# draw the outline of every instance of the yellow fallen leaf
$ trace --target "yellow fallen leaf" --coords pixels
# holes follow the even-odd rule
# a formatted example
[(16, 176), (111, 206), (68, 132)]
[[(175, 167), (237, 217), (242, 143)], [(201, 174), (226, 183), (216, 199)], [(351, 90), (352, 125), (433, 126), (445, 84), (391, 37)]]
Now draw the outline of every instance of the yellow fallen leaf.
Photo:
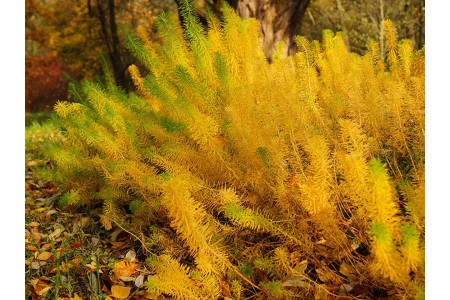
[(53, 254), (47, 251), (43, 251), (43, 252), (39, 254), (37, 258), (39, 259), (37, 260), (48, 260), (52, 255)]
[[(40, 296), (43, 296), (53, 287), (47, 284), (40, 278), (40, 279), (29, 280), (31, 285), (34, 289), (36, 293)], [(43, 279), (47, 279), (46, 277), (42, 277)]]
[(34, 221), (34, 222), (29, 223), (28, 225), (31, 227), (37, 227), (41, 224), (39, 223)]
[(45, 250), (50, 250), (52, 246), (51, 243), (47, 243), (43, 245), (42, 245), (41, 249), (47, 251)]
[(111, 289), (112, 295), (113, 297), (121, 299), (124, 299), (128, 297), (130, 293), (131, 289), (131, 287), (120, 286), (118, 285), (113, 285)]
[(31, 251), (36, 251), (39, 249), (33, 245), (26, 245), (26, 250)]
[(57, 267), (53, 268), (50, 272), (52, 274), (57, 272), (59, 268), (60, 273), (61, 272), (67, 272), (68, 267), (67, 266), (64, 261), (63, 261), (59, 267)]
[(70, 261), (69, 262), (69, 266), (71, 267), (75, 267), (80, 265), (81, 263), (81, 259), (80, 257), (76, 257), (74, 258)]
[(114, 300), (110, 297), (108, 296), (104, 299), (107, 300)]
[(61, 229), (59, 228), (57, 229), (47, 237), (51, 238), (50, 239), (54, 238), (58, 238), (64, 230), (65, 229)]
[(82, 300), (81, 296), (80, 298), (75, 292), (74, 295), (74, 296), (73, 300)]
[(36, 290), (36, 292), (39, 296), (43, 296), (53, 287), (51, 286), (45, 286), (43, 287), (41, 288), (43, 289)]

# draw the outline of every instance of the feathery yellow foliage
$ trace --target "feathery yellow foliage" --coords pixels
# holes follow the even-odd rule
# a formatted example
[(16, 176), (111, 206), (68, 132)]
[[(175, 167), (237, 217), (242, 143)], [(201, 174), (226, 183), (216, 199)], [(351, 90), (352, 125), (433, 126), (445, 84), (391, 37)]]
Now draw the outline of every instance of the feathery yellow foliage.
[[(61, 129), (67, 137), (66, 143), (50, 144), (46, 150), (57, 166), (54, 177), (68, 193), (61, 199), (68, 204), (103, 202), (105, 217), (140, 237), (156, 256), (151, 259), (152, 273), (146, 286), (155, 293), (169, 295), (177, 299), (213, 299), (230, 296), (221, 293), (220, 284), (227, 278), (233, 298), (255, 297), (309, 297), (312, 290), (289, 286), (293, 280), (303, 286), (336, 285), (343, 275), (335, 265), (346, 266), (351, 274), (361, 274), (364, 284), (383, 285), (412, 298), (424, 285), (424, 50), (413, 52), (409, 41), (399, 42), (392, 22), (385, 22), (387, 61), (380, 57), (378, 43), (371, 41), (364, 57), (347, 51), (341, 35), (324, 30), (322, 42), (295, 38), (299, 51), (291, 57), (276, 56), (269, 64), (260, 47), (259, 26), (256, 20), (239, 18), (229, 6), (223, 5), (223, 23), (209, 14), (207, 32), (192, 13), (191, 0), (183, 3), (184, 30), (174, 15), (166, 13), (157, 20), (162, 42), (156, 45), (123, 30), (126, 46), (147, 70), (141, 73), (134, 64), (128, 69), (138, 92), (127, 95), (109, 81), (105, 86), (84, 81), (73, 88), (80, 103), (58, 103), (55, 107)], [(308, 261), (308, 272), (301, 271), (299, 261)], [(361, 255), (361, 249), (367, 249), (368, 255)]]

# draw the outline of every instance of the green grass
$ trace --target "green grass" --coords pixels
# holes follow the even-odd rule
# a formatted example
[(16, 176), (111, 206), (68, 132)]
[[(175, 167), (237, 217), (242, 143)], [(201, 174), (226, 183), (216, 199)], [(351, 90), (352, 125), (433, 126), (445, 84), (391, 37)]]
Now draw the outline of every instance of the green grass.
[(26, 113), (25, 116), (25, 123), (26, 127), (28, 127), (32, 125), (33, 123), (37, 123), (42, 124), (49, 120), (54, 114), (54, 112), (39, 112), (37, 113)]

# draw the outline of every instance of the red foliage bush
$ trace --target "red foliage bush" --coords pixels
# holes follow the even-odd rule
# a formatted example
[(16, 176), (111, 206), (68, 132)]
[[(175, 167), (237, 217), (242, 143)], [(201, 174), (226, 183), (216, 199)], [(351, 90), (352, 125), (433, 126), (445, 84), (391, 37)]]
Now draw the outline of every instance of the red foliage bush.
[(39, 56), (26, 56), (25, 79), (25, 90), (26, 112), (50, 111), (57, 100), (67, 100), (68, 96), (68, 81), (63, 74), (67, 71), (62, 60), (59, 56), (51, 54)]

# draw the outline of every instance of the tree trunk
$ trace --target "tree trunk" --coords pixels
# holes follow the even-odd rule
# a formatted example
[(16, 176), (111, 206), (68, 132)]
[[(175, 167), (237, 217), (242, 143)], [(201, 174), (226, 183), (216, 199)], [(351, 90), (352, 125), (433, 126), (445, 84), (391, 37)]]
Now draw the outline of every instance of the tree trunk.
[(261, 23), (261, 29), (263, 42), (263, 46), (266, 57), (270, 59), (276, 50), (279, 42), (284, 41), (284, 53), (286, 56), (292, 53), (295, 49), (295, 45), (292, 38), (300, 33), (301, 23), (304, 14), (311, 0), (237, 0), (235, 9), (241, 17), (252, 17), (258, 19)]
[(345, 21), (345, 10), (342, 4), (341, 0), (336, 0), (336, 4), (338, 8), (342, 34), (348, 50), (350, 50), (350, 44), (349, 40), (348, 33)]
[[(280, 41), (284, 41), (284, 53), (286, 56), (293, 53), (295, 49), (295, 45), (292, 38), (300, 33), (302, 19), (311, 0), (210, 0), (205, 2), (207, 2), (214, 12), (218, 13), (222, 1), (225, 1), (231, 5), (241, 17), (246, 18), (250, 17), (255, 18), (260, 21), (261, 25), (262, 39), (263, 49), (266, 56), (269, 60), (275, 52)], [(181, 0), (174, 0), (179, 7)], [(200, 15), (200, 20), (205, 21)]]
[(90, 16), (96, 16), (100, 21), (102, 37), (107, 49), (107, 53), (112, 66), (116, 84), (126, 89), (131, 87), (129, 80), (125, 76), (126, 65), (123, 63), (124, 59), (120, 50), (121, 48), (117, 30), (115, 4), (114, 0), (103, 1), (99, 0), (96, 1), (96, 9), (97, 15), (93, 12), (90, 0), (88, 0), (88, 8)]
[(384, 45), (384, 30), (383, 26), (384, 16), (384, 2), (383, 0), (379, 0), (380, 19), (379, 23), (380, 33), (379, 37), (380, 49), (380, 56), (383, 61), (384, 59), (385, 52)]

